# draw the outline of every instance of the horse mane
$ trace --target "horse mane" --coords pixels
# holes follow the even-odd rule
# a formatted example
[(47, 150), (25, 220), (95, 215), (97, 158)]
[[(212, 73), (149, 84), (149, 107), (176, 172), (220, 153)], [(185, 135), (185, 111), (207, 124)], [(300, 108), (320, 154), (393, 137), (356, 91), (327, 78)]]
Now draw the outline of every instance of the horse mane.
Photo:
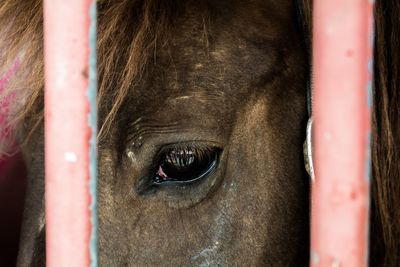
[[(43, 47), (41, 24), (42, 20), (41, 1), (0, 1), (0, 54), (1, 58), (0, 65), (0, 77), (9, 72), (15, 61), (19, 62), (18, 69), (13, 72), (13, 75), (8, 76), (7, 83), (0, 93), (0, 103), (4, 103), (6, 99), (13, 95), (12, 103), (8, 103), (8, 112), (5, 123), (8, 125), (2, 125), (1, 129), (14, 129), (18, 126), (24, 124), (24, 121), (28, 116), (34, 124), (42, 120), (43, 108), (43, 92), (42, 88), (43, 82), (43, 58), (40, 53)], [(0, 158), (10, 152), (11, 151), (0, 151)], [(32, 127), (32, 124), (27, 127)]]
[(399, 93), (400, 87), (400, 4), (395, 1), (382, 1), (376, 1), (375, 18), (374, 83), (373, 97), (374, 101), (374, 107), (372, 115), (372, 173), (373, 177), (371, 183), (372, 194), (371, 205), (371, 216), (373, 223), (371, 229), (371, 250), (377, 254), (371, 254), (371, 260), (375, 265), (382, 264), (386, 266), (397, 266), (400, 262), (400, 152), (399, 148), (400, 142), (400, 97)]
[[(374, 88), (373, 92), (374, 104), (372, 115), (372, 152), (371, 210), (370, 261), (372, 266), (396, 266), (400, 261), (400, 151), (397, 147), (400, 143), (400, 98), (399, 94), (400, 86), (400, 5), (395, 1), (376, 0), (375, 12)], [(124, 0), (118, 1), (98, 0), (99, 23), (98, 50), (98, 69), (99, 79), (98, 98), (100, 131), (99, 136), (100, 141), (111, 134), (118, 112), (129, 94), (146, 74), (146, 66), (151, 62), (158, 46), (165, 46), (179, 5), (178, 1), (148, 0)], [(37, 127), (43, 122), (44, 94), (42, 0), (1, 0), (0, 6), (0, 75), (6, 73), (16, 59), (20, 58), (19, 71), (10, 81), (5, 92), (0, 92), (0, 102), (11, 92), (15, 92), (18, 97), (10, 120), (20, 134), (21, 143), (26, 144)], [(302, 4), (305, 22), (311, 30), (311, 0), (299, 0)]]
[[(129, 91), (134, 89), (145, 74), (146, 67), (153, 57), (157, 47), (165, 45), (167, 35), (179, 6), (176, 1), (146, 0), (123, 0), (118, 2), (107, 0), (97, 0), (98, 10), (98, 60), (98, 99), (100, 128), (98, 138), (99, 142), (110, 136), (117, 114), (128, 95)], [(16, 92), (19, 97), (15, 102), (14, 112), (10, 116), (10, 121), (20, 135), (20, 143), (27, 144), (37, 128), (43, 121), (44, 97), (43, 17), (42, 6), (42, 0), (1, 0), (0, 5), (0, 48), (2, 59), (0, 63), (0, 75), (6, 72), (16, 58), (20, 59), (19, 71), (7, 85), (7, 90), (0, 94), (0, 100), (12, 92)]]

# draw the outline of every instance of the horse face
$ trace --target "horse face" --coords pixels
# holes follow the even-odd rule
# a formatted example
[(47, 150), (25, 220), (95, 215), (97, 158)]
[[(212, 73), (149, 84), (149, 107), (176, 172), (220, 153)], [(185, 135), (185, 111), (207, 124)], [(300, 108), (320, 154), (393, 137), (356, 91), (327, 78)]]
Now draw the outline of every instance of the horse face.
[(105, 266), (127, 265), (144, 266), (243, 266), (264, 265), (283, 266), (307, 261), (308, 239), (308, 181), (304, 172), (302, 153), (306, 115), (306, 66), (300, 33), (297, 28), (294, 7), (290, 1), (245, 1), (240, 3), (216, 4), (206, 21), (195, 9), (186, 8), (171, 33), (168, 44), (157, 48), (151, 72), (137, 89), (132, 91), (119, 116), (119, 123), (115, 130), (115, 145), (106, 145), (100, 148), (99, 209), (100, 262)]
[[(195, 1), (188, 2), (168, 35), (168, 41), (157, 47), (149, 65), (149, 71), (131, 92), (121, 108), (111, 138), (99, 146), (98, 206), (99, 218), (99, 257), (102, 266), (251, 266), (259, 265), (280, 266), (308, 264), (308, 179), (304, 171), (302, 154), (306, 117), (306, 81), (307, 73), (305, 53), (297, 23), (296, 13), (292, 1), (250, 1), (209, 1), (205, 7)], [(25, 219), (19, 258), (19, 265), (44, 265), (43, 136), (42, 130), (24, 153), (28, 160), (30, 176)], [(197, 11), (208, 9), (207, 15)]]

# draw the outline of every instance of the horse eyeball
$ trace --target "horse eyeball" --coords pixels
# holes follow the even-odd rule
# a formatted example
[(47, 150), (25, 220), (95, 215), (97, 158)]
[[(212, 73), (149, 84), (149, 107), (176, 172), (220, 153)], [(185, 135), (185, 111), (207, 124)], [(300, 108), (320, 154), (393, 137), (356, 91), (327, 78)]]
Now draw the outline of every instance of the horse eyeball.
[(163, 153), (153, 180), (155, 184), (164, 184), (168, 183), (170, 184), (189, 183), (204, 177), (210, 173), (215, 168), (218, 156), (218, 150), (214, 148), (204, 148), (184, 146), (185, 147), (174, 147), (167, 150)]

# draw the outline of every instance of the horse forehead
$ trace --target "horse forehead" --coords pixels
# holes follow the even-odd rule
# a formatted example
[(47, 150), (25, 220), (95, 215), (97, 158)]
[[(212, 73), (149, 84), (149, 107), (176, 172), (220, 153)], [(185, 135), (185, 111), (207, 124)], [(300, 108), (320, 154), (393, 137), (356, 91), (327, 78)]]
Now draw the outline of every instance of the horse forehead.
[(217, 34), (209, 43), (201, 37), (197, 38), (193, 37), (178, 41), (168, 50), (158, 52), (159, 57), (154, 67), (154, 72), (147, 85), (138, 90), (148, 90), (153, 91), (152, 100), (161, 99), (189, 100), (194, 99), (199, 101), (218, 100), (228, 97), (232, 100), (238, 97), (253, 84), (257, 84), (259, 78), (277, 67), (277, 60), (281, 53), (281, 49), (277, 41), (272, 38), (256, 37), (248, 39), (239, 33), (231, 34), (227, 30)]
[[(276, 15), (275, 9), (281, 5), (268, 2), (260, 11), (254, 3), (238, 10), (228, 11), (233, 14), (224, 19), (208, 18), (205, 14), (200, 15), (190, 11), (182, 18), (182, 22), (173, 30), (167, 47), (157, 49), (157, 58), (155, 68), (159, 69), (157, 76), (162, 77), (163, 90), (172, 90), (176, 89), (195, 90), (199, 88), (215, 90), (229, 90), (220, 84), (247, 73), (254, 77), (263, 73), (272, 68), (277, 56), (283, 46), (287, 46), (287, 39), (290, 34), (290, 28), (287, 21), (293, 21), (287, 15), (292, 13), (286, 6), (284, 15)], [(208, 86), (203, 86), (206, 82)]]
[[(189, 5), (181, 15), (177, 18), (177, 22), (174, 26), (173, 36), (175, 41), (187, 43), (190, 39), (199, 41), (209, 45), (208, 41), (217, 37), (223, 32), (229, 33), (231, 36), (238, 35), (250, 38), (254, 36), (272, 39), (287, 35), (288, 23), (295, 21), (294, 14), (295, 9), (293, 0), (282, 0), (278, 1), (270, 0), (250, 0), (232, 1), (222, 0), (215, 4), (209, 4), (207, 8), (199, 8), (194, 5)], [(223, 43), (229, 44), (229, 39)], [(229, 3), (219, 5), (224, 2)]]
[[(288, 30), (287, 24), (281, 22), (290, 19), (284, 17), (291, 13), (285, 0), (281, 2), (285, 4), (278, 4), (272, 1), (263, 4), (261, 11), (256, 8), (259, 1), (246, 1), (253, 3), (228, 11), (232, 13), (223, 20), (214, 18), (207, 19), (204, 15), (189, 10), (172, 32), (167, 46), (157, 48), (154, 64), (154, 71), (144, 86), (137, 88), (136, 94), (147, 97), (138, 97), (139, 101), (137, 108), (142, 115), (147, 110), (158, 110), (163, 107), (171, 107), (186, 111), (198, 109), (203, 105), (212, 107), (221, 112), (228, 112), (236, 104), (243, 102), (243, 95), (269, 73), (276, 73), (273, 69), (280, 65), (279, 58), (286, 43), (282, 43), (282, 34), (277, 28), (284, 32), (286, 41)], [(277, 15), (275, 10), (282, 6), (285, 11)]]

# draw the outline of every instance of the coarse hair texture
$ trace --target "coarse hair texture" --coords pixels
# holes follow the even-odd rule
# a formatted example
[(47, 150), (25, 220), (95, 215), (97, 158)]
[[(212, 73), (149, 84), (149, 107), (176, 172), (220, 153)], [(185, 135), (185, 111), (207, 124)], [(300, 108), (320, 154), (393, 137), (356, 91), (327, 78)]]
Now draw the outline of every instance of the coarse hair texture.
[[(377, 0), (375, 6), (375, 15), (374, 88), (373, 92), (374, 104), (372, 116), (372, 162), (371, 205), (370, 266), (396, 266), (400, 264), (400, 151), (398, 147), (400, 143), (400, 99), (399, 95), (400, 83), (400, 3), (396, 1)], [(157, 47), (166, 45), (168, 34), (172, 31), (173, 21), (179, 6), (176, 1), (148, 0), (98, 0), (98, 73), (99, 77), (98, 98), (100, 131), (99, 136), (100, 142), (107, 136), (112, 135), (113, 124), (117, 121), (118, 113), (123, 103), (129, 94), (146, 74), (146, 68), (152, 60)], [(20, 70), (8, 84), (7, 90), (0, 95), (0, 100), (13, 91), (17, 96), (11, 117), (11, 122), (17, 128), (21, 144), (26, 144), (37, 127), (43, 123), (44, 88), (42, 0), (0, 0), (0, 75), (6, 72), (16, 58), (20, 58)], [(304, 22), (311, 30), (311, 0), (299, 0), (303, 9)]]
[(374, 63), (374, 88), (373, 92), (374, 106), (372, 117), (372, 164), (373, 174), (371, 186), (372, 197), (371, 202), (372, 207), (371, 214), (372, 218), (371, 231), (371, 246), (372, 250), (371, 263), (375, 266), (398, 266), (400, 262), (400, 145), (400, 50), (400, 2), (380, 0), (375, 2), (375, 36)]
[[(146, 67), (152, 59), (158, 45), (163, 46), (178, 8), (174, 1), (142, 0), (126, 0), (122, 1), (100, 0), (96, 2), (98, 7), (98, 38), (97, 42), (98, 58), (98, 99), (100, 129), (98, 135), (99, 143), (111, 134), (113, 124), (116, 120), (116, 116), (128, 94), (146, 74)], [(0, 48), (2, 59), (0, 63), (0, 74), (6, 72), (17, 58), (20, 62), (19, 71), (8, 84), (7, 90), (0, 95), (0, 99), (13, 92), (17, 92), (12, 114), (9, 115), (12, 126), (17, 128), (22, 145), (26, 144), (39, 125), (43, 122), (44, 98), (43, 13), (42, 0), (0, 0)]]

